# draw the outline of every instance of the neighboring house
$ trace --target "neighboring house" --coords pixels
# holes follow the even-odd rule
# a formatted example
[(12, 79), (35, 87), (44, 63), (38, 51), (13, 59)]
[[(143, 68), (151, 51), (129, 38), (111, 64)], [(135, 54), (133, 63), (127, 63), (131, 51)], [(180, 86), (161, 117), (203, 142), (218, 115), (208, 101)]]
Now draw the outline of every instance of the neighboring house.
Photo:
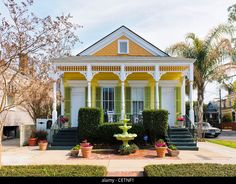
[[(19, 132), (20, 125), (33, 125), (35, 124), (33, 120), (30, 116), (26, 109), (24, 108), (20, 105), (13, 105), (13, 107), (0, 113), (0, 117), (4, 122), (3, 132), (4, 138), (8, 137), (11, 138), (15, 138)], [(22, 101), (17, 97), (14, 85), (13, 84), (10, 86), (8, 86), (10, 89), (6, 99), (3, 103), (5, 104), (4, 106), (5, 108), (12, 105), (14, 101), (17, 102)], [(18, 71), (13, 68), (9, 67), (3, 74), (6, 79), (6, 80), (10, 80), (15, 73)], [(23, 83), (27, 82), (28, 78), (23, 74), (25, 69), (25, 67), (22, 68), (22, 73), (18, 73), (16, 79), (19, 83), (19, 81)], [(2, 100), (3, 94), (3, 90), (0, 86), (0, 100)], [(4, 80), (1, 76), (0, 80)], [(24, 64), (25, 66), (25, 61)]]
[(221, 102), (222, 112), (222, 117), (226, 115), (231, 117), (234, 122), (235, 120), (235, 109), (234, 111), (233, 106), (236, 100), (236, 92), (232, 92), (231, 94), (227, 95), (223, 98)]
[[(61, 102), (61, 111), (62, 115), (68, 116), (72, 127), (78, 127), (78, 112), (81, 107), (93, 107), (102, 108), (106, 114), (107, 121), (117, 121), (125, 116), (136, 122), (140, 120), (142, 111), (146, 109), (165, 109), (169, 111), (169, 125), (173, 127), (178, 115), (185, 115), (185, 81), (187, 77), (190, 81), (190, 118), (194, 123), (193, 106), (193, 67), (194, 59), (179, 58), (171, 57), (167, 54), (126, 27), (122, 26), (109, 34), (75, 56), (59, 58), (54, 60), (54, 64), (59, 73), (57, 80), (60, 78)], [(53, 120), (55, 121), (57, 116), (56, 107), (56, 91), (57, 87), (55, 81), (54, 86), (54, 103)]]

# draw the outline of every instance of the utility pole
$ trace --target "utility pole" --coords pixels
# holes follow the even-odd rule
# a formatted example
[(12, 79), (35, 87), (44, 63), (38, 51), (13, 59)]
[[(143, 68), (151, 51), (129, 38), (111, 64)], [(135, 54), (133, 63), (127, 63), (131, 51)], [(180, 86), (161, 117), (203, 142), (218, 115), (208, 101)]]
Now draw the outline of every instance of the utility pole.
[(221, 89), (219, 87), (219, 91), (220, 105), (220, 109), (219, 120), (219, 124), (221, 124), (222, 120), (222, 111), (221, 98)]

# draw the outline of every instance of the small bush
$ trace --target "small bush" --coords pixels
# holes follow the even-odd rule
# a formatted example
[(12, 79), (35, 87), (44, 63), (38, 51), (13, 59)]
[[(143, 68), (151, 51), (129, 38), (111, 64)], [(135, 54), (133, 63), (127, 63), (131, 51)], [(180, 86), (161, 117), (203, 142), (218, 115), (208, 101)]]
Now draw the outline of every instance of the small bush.
[(107, 171), (106, 167), (102, 166), (98, 166), (80, 165), (32, 165), (30, 166), (3, 166), (0, 170), (0, 176), (5, 176), (22, 177), (82, 177), (80, 176), (84, 177), (97, 176), (95, 177), (102, 176), (106, 176), (107, 172)]
[(131, 144), (130, 146), (126, 147), (125, 148), (122, 144), (119, 148), (118, 153), (122, 155), (128, 155), (132, 153), (134, 153), (140, 148), (135, 144)]
[(232, 122), (233, 120), (232, 119), (232, 115), (230, 114), (225, 114), (222, 119), (222, 122)]
[(152, 144), (153, 143), (154, 143), (156, 139), (164, 138), (167, 133), (168, 125), (168, 111), (164, 110), (144, 110), (143, 113), (143, 125), (145, 130), (150, 138)]
[(80, 145), (77, 145), (73, 147), (72, 150), (80, 150)]
[(236, 176), (236, 165), (230, 164), (231, 165), (225, 164), (226, 165), (218, 164), (171, 164), (167, 165), (149, 165), (144, 167), (144, 174), (145, 176), (154, 177), (219, 177)]
[(85, 139), (88, 139), (92, 141), (93, 143), (94, 139), (94, 135), (100, 124), (102, 123), (103, 119), (103, 113), (101, 109), (93, 108), (80, 108), (79, 113), (79, 123), (78, 130), (79, 142)]

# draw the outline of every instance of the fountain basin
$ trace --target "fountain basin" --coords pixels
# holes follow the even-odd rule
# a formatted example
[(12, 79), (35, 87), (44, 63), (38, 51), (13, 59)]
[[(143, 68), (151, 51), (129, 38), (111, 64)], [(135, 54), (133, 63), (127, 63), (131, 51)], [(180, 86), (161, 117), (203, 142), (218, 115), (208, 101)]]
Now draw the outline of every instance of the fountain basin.
[(117, 140), (133, 140), (136, 136), (137, 138), (137, 134), (115, 134), (114, 137), (116, 137)]

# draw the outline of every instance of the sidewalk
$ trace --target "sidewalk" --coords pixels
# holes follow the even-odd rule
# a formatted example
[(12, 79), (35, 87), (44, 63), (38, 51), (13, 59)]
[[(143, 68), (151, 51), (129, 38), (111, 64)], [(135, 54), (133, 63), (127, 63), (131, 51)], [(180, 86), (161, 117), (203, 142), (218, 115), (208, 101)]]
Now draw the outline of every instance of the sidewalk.
[(101, 165), (106, 166), (109, 172), (138, 172), (143, 171), (143, 167), (150, 164), (171, 164), (194, 163), (209, 163), (232, 164), (236, 164), (236, 149), (234, 149), (227, 147), (207, 142), (199, 142), (198, 145), (199, 147), (199, 151), (180, 151), (180, 155), (176, 158), (172, 157), (158, 158), (154, 156), (144, 157), (131, 158), (120, 156), (113, 157), (106, 154), (98, 154), (94, 153), (90, 159), (80, 158), (71, 158), (69, 155), (70, 150), (55, 150), (39, 151), (37, 146), (35, 147), (5, 147), (2, 156), (2, 165), (31, 165), (54, 164), (76, 164), (97, 165)]

